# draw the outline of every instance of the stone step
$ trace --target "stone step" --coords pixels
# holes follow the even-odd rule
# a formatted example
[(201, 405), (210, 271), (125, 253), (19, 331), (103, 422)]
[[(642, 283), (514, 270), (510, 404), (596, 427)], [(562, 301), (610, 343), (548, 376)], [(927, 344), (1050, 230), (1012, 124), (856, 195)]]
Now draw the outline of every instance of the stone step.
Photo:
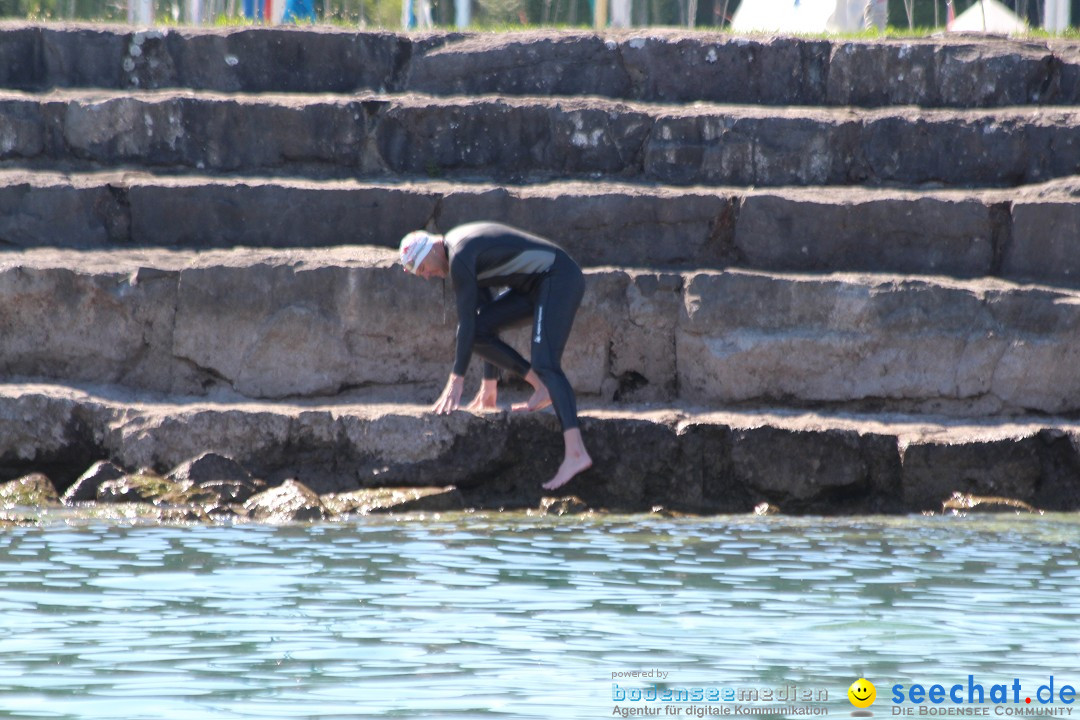
[[(577, 392), (623, 401), (691, 401), (719, 406), (778, 401), (795, 407), (824, 406), (920, 410), (972, 416), (1030, 412), (1066, 414), (1080, 410), (1080, 291), (986, 279), (964, 281), (930, 276), (836, 274), (824, 276), (732, 271), (671, 272), (596, 267), (587, 272), (587, 290), (563, 363)], [(91, 251), (32, 250), (0, 256), (0, 369), (6, 377), (36, 377), (75, 382), (102, 382), (155, 391), (199, 395), (225, 388), (255, 399), (331, 395), (353, 387), (413, 385), (434, 395), (449, 370), (456, 320), (449, 286), (403, 274), (393, 250), (356, 246), (308, 250), (165, 251), (161, 250)], [(506, 336), (523, 351), (528, 345), (527, 328)]]
[[(1075, 468), (1080, 466), (1080, 422), (1054, 417), (978, 419), (917, 415), (799, 412), (769, 406), (739, 410), (711, 411), (685, 404), (621, 407), (584, 402), (581, 426), (595, 466), (561, 490), (582, 498), (590, 507), (633, 512), (657, 508), (696, 513), (749, 512), (761, 502), (787, 513), (897, 513), (942, 510), (942, 502), (956, 492), (1008, 497), (1047, 510), (1080, 510)], [(553, 474), (562, 452), (557, 422), (550, 413), (430, 414), (425, 406), (399, 397), (355, 391), (330, 399), (288, 402), (148, 395), (117, 387), (0, 383), (0, 481), (44, 471), (62, 492), (95, 461), (108, 459), (130, 472), (149, 467), (162, 474), (208, 451), (232, 457), (255, 476), (273, 485), (294, 477), (322, 494), (377, 487), (457, 485), (470, 508), (535, 508), (544, 493), (539, 486)]]
[(752, 36), (648, 28), (608, 34), (522, 33), (472, 35), (423, 48), (413, 55), (403, 90), (430, 93), (540, 95), (597, 95), (654, 102), (708, 102), (774, 105), (851, 106), (996, 107), (1033, 104), (1072, 104), (1080, 99), (1080, 45), (1074, 41), (1033, 42), (998, 38), (951, 38), (847, 40)]
[(426, 224), (440, 231), (477, 219), (495, 218), (558, 240), (583, 265), (693, 270), (734, 267), (781, 272), (864, 272), (942, 275), (970, 278), (986, 276), (1064, 286), (1080, 284), (1080, 255), (1072, 250), (1080, 229), (1080, 180), (1073, 178), (1011, 190), (901, 190), (860, 187), (831, 188), (678, 188), (624, 183), (563, 181), (520, 186), (399, 178), (393, 184), (348, 180), (317, 181), (289, 178), (234, 178), (154, 175), (144, 172), (61, 173), (48, 171), (0, 170), (0, 244), (9, 249), (56, 247), (93, 250), (127, 248), (221, 249), (237, 246), (288, 248), (352, 244), (395, 248), (401, 236)]
[(228, 92), (298, 92), (417, 91), (435, 94), (596, 95), (644, 101), (747, 103), (786, 105), (981, 107), (1033, 104), (1077, 104), (1080, 100), (1080, 44), (1074, 39), (1051, 38), (1039, 41), (967, 36), (914, 39), (837, 40), (752, 36), (653, 28), (602, 32), (544, 30), (502, 33), (421, 33), (358, 32), (326, 28), (181, 28), (161, 30), (6, 23), (0, 26), (0, 86), (35, 91), (59, 87), (155, 89), (177, 87)]
[(1074, 175), (1080, 167), (1080, 108), (1072, 106), (959, 110), (764, 107), (714, 104), (672, 105), (621, 102), (600, 98), (439, 97), (413, 94), (309, 95), (287, 94), (244, 96), (174, 90), (127, 94), (121, 91), (67, 90), (38, 95), (14, 91), (0, 92), (0, 160), (9, 165), (60, 164), (72, 167), (131, 166), (205, 172), (353, 177), (411, 174), (519, 182), (544, 178), (616, 179), (677, 185), (818, 186), (879, 184), (967, 186), (1016, 186)]

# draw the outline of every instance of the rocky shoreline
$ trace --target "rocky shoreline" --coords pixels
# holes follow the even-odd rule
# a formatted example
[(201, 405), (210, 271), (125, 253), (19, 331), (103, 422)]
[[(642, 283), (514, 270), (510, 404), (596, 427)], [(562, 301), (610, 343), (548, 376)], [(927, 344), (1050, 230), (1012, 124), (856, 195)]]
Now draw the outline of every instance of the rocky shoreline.
[[(0, 527), (41, 525), (51, 521), (50, 511), (65, 508), (64, 522), (97, 521), (166, 524), (229, 524), (254, 523), (275, 525), (349, 520), (359, 516), (383, 514), (398, 515), (492, 512), (468, 506), (467, 496), (454, 486), (409, 488), (373, 488), (320, 495), (298, 481), (290, 478), (278, 486), (267, 489), (264, 482), (254, 478), (233, 460), (208, 452), (164, 477), (146, 469), (127, 474), (106, 460), (94, 464), (61, 497), (49, 477), (37, 472), (0, 485)], [(921, 514), (963, 516), (978, 513), (1041, 514), (1045, 512), (1017, 499), (956, 493), (942, 502), (940, 511), (925, 511)], [(499, 508), (496, 512), (524, 512), (530, 516), (592, 515), (606, 510), (594, 508), (575, 495), (543, 497), (534, 508)], [(757, 516), (775, 516), (783, 513), (777, 506), (763, 501), (750, 511)], [(666, 517), (693, 516), (654, 505), (648, 513)]]
[[(1073, 479), (1080, 464), (1080, 423), (1059, 418), (963, 418), (872, 412), (745, 408), (722, 411), (654, 405), (627, 406), (586, 399), (582, 407), (582, 426), (596, 466), (566, 487), (565, 496), (550, 498), (539, 487), (557, 465), (560, 450), (557, 421), (550, 413), (431, 414), (425, 405), (361, 391), (323, 403), (246, 400), (243, 406), (203, 397), (155, 404), (99, 389), (78, 391), (42, 385), (0, 386), (0, 432), (6, 443), (2, 472), (16, 479), (0, 487), (0, 504), (7, 508), (70, 507), (89, 514), (131, 503), (143, 504), (143, 515), (184, 522), (273, 522), (314, 521), (374, 512), (539, 511), (544, 507), (618, 513), (739, 514), (752, 512), (831, 515), (969, 512), (1000, 506), (1009, 511), (1073, 511), (1080, 507), (1080, 494)], [(987, 498), (1008, 498), (1009, 505)]]
[(322, 521), (351, 515), (396, 512), (432, 512), (466, 510), (464, 499), (455, 488), (375, 488), (320, 496), (298, 480), (289, 479), (273, 487), (254, 477), (235, 461), (215, 453), (204, 453), (163, 476), (146, 467), (129, 474), (108, 461), (98, 461), (61, 495), (51, 480), (39, 472), (0, 484), (0, 524), (34, 524), (41, 518), (26, 511), (68, 508), (71, 518), (133, 519), (166, 523), (226, 523), (253, 522), (273, 524)]

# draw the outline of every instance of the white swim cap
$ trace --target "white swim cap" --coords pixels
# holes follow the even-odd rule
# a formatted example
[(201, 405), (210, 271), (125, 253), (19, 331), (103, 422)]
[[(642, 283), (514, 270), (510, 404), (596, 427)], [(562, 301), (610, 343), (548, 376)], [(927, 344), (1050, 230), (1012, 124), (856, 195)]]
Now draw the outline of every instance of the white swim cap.
[(418, 230), (409, 233), (402, 238), (400, 245), (400, 260), (406, 271), (414, 274), (417, 268), (424, 260), (436, 241), (437, 236), (422, 230)]

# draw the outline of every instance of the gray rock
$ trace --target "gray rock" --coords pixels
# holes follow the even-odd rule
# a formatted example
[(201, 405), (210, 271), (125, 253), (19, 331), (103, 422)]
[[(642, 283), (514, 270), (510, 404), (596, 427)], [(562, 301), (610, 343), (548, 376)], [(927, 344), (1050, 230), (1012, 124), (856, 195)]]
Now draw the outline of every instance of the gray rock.
[[(149, 245), (205, 248), (247, 246), (270, 247), (327, 247), (346, 244), (396, 247), (398, 240), (433, 214), (440, 198), (423, 185), (385, 186), (352, 182), (324, 183), (286, 180), (270, 181), (213, 179), (158, 178), (126, 183), (125, 197), (130, 214), (130, 243)], [(199, 213), (190, 212), (192, 206), (199, 207)], [(81, 236), (67, 233), (64, 238)], [(77, 229), (83, 237), (88, 231)], [(107, 203), (107, 194), (100, 202)]]
[(1006, 409), (1066, 412), (1080, 392), (1080, 383), (1059, 359), (1079, 351), (1071, 348), (1077, 322), (1073, 291), (1025, 288), (988, 281), (969, 284), (928, 278), (888, 278), (876, 276), (779, 277), (753, 273), (730, 272), (720, 274), (704, 273), (691, 276), (684, 292), (688, 302), (677, 332), (679, 388), (684, 397), (733, 401), (796, 398), (822, 401), (889, 400), (920, 399), (916, 406), (927, 408), (935, 401), (966, 403), (967, 412), (984, 414), (977, 403), (985, 401), (990, 412)]
[[(953, 491), (1014, 498), (1051, 511), (1080, 509), (1075, 479), (1080, 475), (1080, 424), (1051, 417), (962, 419), (944, 416), (747, 409), (708, 413), (683, 405), (657, 407), (583, 404), (582, 427), (595, 467), (564, 489), (594, 508), (640, 513), (658, 505), (681, 513), (750, 512), (761, 502), (782, 507), (786, 513), (935, 511)], [(390, 403), (360, 394), (303, 409), (284, 403), (143, 404), (131, 395), (104, 396), (12, 385), (0, 390), (0, 418), (12, 415), (12, 408), (33, 407), (23, 421), (23, 431), (43, 439), (76, 415), (90, 437), (100, 438), (99, 454), (126, 466), (174, 466), (211, 444), (266, 478), (301, 477), (306, 485), (324, 493), (420, 485), (457, 487), (462, 508), (537, 508), (544, 493), (540, 486), (557, 468), (562, 450), (558, 424), (550, 413), (432, 416), (425, 405)], [(103, 497), (167, 506), (209, 508), (211, 514), (229, 513), (214, 494), (153, 477), (151, 493), (116, 480), (103, 484)], [(28, 440), (0, 433), (0, 457), (12, 457)], [(310, 494), (296, 491), (299, 518), (321, 515)], [(264, 505), (263, 514), (272, 516), (275, 502), (257, 503), (253, 497), (243, 513)]]
[(935, 509), (955, 492), (970, 495), (1007, 497), (1028, 503), (1034, 499), (1043, 475), (1042, 461), (1043, 453), (1042, 443), (1036, 435), (1023, 438), (1010, 438), (994, 441), (971, 442), (955, 445), (929, 441), (909, 444), (904, 453), (902, 488), (905, 504), (926, 509)]
[[(0, 309), (0, 318), (13, 330), (5, 345), (4, 367), (9, 374), (113, 382), (124, 381), (136, 386), (174, 389), (191, 379), (192, 371), (178, 368), (162, 355), (171, 343), (172, 320), (176, 306), (176, 282), (163, 282), (170, 273), (156, 273), (156, 279), (142, 282), (137, 265), (119, 273), (99, 267), (96, 273), (80, 263), (78, 271), (63, 267), (63, 263), (45, 263), (53, 267), (35, 267), (24, 261), (4, 264), (0, 271), (0, 294), (13, 302)], [(72, 312), (58, 312), (57, 308), (70, 308)]]
[[(742, 267), (775, 272), (880, 272), (939, 275), (968, 278), (993, 275), (999, 239), (1009, 232), (1008, 210), (984, 195), (977, 198), (970, 195), (908, 191), (866, 191), (854, 188), (834, 193), (811, 188), (749, 193), (740, 205), (734, 233), (734, 250)], [(1040, 263), (1032, 263), (1032, 274), (1037, 274)], [(1037, 209), (1032, 216), (1043, 216)]]
[(209, 452), (185, 462), (173, 469), (166, 477), (177, 484), (209, 491), (217, 496), (221, 504), (243, 503), (253, 495), (265, 489), (265, 483), (252, 477), (238, 462), (217, 453)]
[(848, 509), (874, 507), (879, 511), (893, 509), (896, 504), (891, 494), (900, 475), (900, 462), (893, 438), (849, 431), (790, 431), (767, 427), (733, 431), (731, 450), (731, 468), (737, 487), (749, 497), (790, 510), (796, 506), (803, 512), (829, 508), (829, 512), (842, 512)]
[(617, 52), (601, 36), (591, 33), (570, 31), (556, 34), (541, 32), (516, 33), (503, 37), (499, 34), (477, 34), (464, 37), (458, 42), (446, 43), (414, 56), (409, 65), (408, 90), (439, 95), (453, 94), (554, 95), (602, 95), (628, 98), (635, 94), (631, 86), (631, 74), (623, 65)]
[(391, 88), (401, 67), (415, 45), (421, 47), (438, 41), (414, 41), (407, 36), (384, 32), (340, 32), (314, 26), (301, 33), (289, 28), (231, 28), (208, 32), (204, 29), (174, 29), (157, 39), (148, 38), (128, 77), (128, 82), (144, 88), (173, 87), (179, 86), (230, 92), (256, 93), (267, 92), (350, 93), (362, 89)]
[[(406, 275), (389, 266), (389, 253), (383, 253), (381, 263), (363, 262), (364, 251), (341, 249), (312, 255), (272, 258), (254, 267), (235, 267), (224, 264), (209, 264), (184, 270), (180, 282), (176, 324), (172, 348), (177, 355), (228, 380), (236, 390), (251, 397), (332, 394), (345, 385), (364, 383), (390, 384), (414, 381), (418, 370), (426, 375), (446, 363), (432, 347), (425, 348), (399, 335), (403, 318), (441, 304), (442, 287)], [(435, 337), (449, 332), (448, 322), (436, 315)]]
[(839, 40), (721, 36), (654, 27), (601, 33), (539, 30), (497, 34), (440, 32), (417, 35), (337, 29), (171, 28), (163, 31), (14, 24), (6, 28), (0, 50), (0, 84), (34, 92), (56, 87), (134, 88), (147, 89), (181, 87), (228, 92), (350, 93), (365, 89), (452, 94), (601, 95), (654, 102), (715, 101), (725, 103), (762, 102), (774, 105), (826, 105), (1004, 106), (1037, 103), (1072, 104), (1077, 98), (1080, 63), (1075, 39), (1055, 38), (1043, 42), (998, 38), (930, 38)]
[[(1067, 197), (1027, 198), (1019, 198), (1012, 208), (1013, 220), (1011, 231), (1011, 241), (1003, 250), (1001, 275), (1015, 280), (1076, 287), (1080, 281), (1080, 261), (1073, 250), (1071, 238), (1075, 238), (1080, 230), (1080, 212), (1074, 198)], [(1076, 192), (1075, 186), (1071, 186), (1072, 193)]]
[(130, 244), (130, 229), (123, 194), (101, 186), (90, 189), (62, 180), (56, 174), (19, 171), (6, 174), (0, 196), (0, 236), (5, 244), (21, 247), (34, 247), (44, 245), (79, 247), (103, 247), (113, 243)]
[(295, 479), (288, 479), (279, 486), (269, 489), (250, 498), (243, 506), (250, 519), (273, 524), (323, 520), (329, 517), (329, 512), (315, 492)]
[(651, 101), (678, 102), (711, 101), (721, 103), (755, 103), (767, 105), (804, 105), (823, 104), (831, 43), (819, 40), (782, 37), (758, 37), (720, 38), (715, 36), (658, 32), (651, 29), (629, 33), (620, 39), (619, 52), (634, 82), (633, 97)]
[(251, 475), (241, 465), (231, 458), (212, 452), (208, 452), (184, 462), (169, 472), (166, 477), (174, 482), (193, 484), (197, 485), (205, 482), (218, 481), (251, 482)]
[[(675, 190), (661, 187), (567, 182), (521, 187), (476, 188), (472, 186), (453, 185), (441, 196), (436, 230), (444, 232), (457, 225), (483, 217), (498, 218), (507, 223), (556, 240), (583, 266), (613, 265), (638, 268), (721, 267), (734, 261), (730, 242), (738, 199), (734, 191), (706, 189)], [(396, 234), (386, 233), (383, 238), (397, 238)]]
[(90, 249), (134, 245), (208, 249), (216, 247), (323, 247), (349, 243), (393, 248), (404, 234), (434, 217), (433, 229), (444, 230), (479, 217), (495, 217), (556, 239), (584, 265), (631, 268), (716, 269), (739, 267), (772, 272), (873, 272), (941, 275), (967, 278), (994, 275), (1011, 280), (1077, 287), (1080, 273), (1070, 245), (1080, 226), (1075, 207), (1076, 181), (1064, 179), (1014, 190), (899, 190), (883, 188), (687, 189), (569, 181), (521, 187), (417, 181), (389, 187), (352, 181), (238, 180), (191, 177), (126, 177), (117, 173), (83, 176), (13, 170), (0, 172), (0, 239), (19, 248), (46, 246)]
[(61, 499), (64, 505), (70, 505), (80, 502), (86, 502), (96, 500), (99, 487), (106, 482), (120, 479), (125, 476), (125, 472), (109, 461), (99, 461), (93, 465), (76, 480), (63, 495)]
[[(792, 399), (801, 403), (884, 403), (897, 410), (949, 410), (985, 415), (1003, 411), (1065, 413), (1075, 410), (1080, 384), (1063, 359), (1079, 353), (1075, 290), (1025, 286), (996, 281), (874, 275), (797, 276), (743, 271), (676, 273), (599, 269), (586, 272), (587, 292), (563, 364), (578, 392), (623, 401), (741, 402)], [(62, 267), (72, 258), (60, 251), (20, 252), (17, 264), (0, 265), (0, 319), (8, 330), (0, 362), (13, 375), (34, 375), (70, 382), (121, 382), (131, 388), (204, 395), (228, 389), (256, 399), (332, 394), (353, 386), (437, 386), (445, 376), (455, 321), (449, 287), (406, 275), (392, 262), (393, 251), (342, 248), (274, 253), (266, 251), (148, 254), (79, 253), (80, 273)], [(169, 463), (175, 465), (216, 445), (210, 438)], [(520, 331), (506, 338), (525, 349), (528, 336)], [(56, 314), (54, 302), (81, 311)]]
[(1046, 44), (997, 39), (948, 41), (911, 39), (888, 42), (842, 42), (833, 44), (829, 70), (827, 104), (864, 106), (915, 105), (927, 107), (983, 107), (1017, 105), (1053, 101), (1055, 95), (1060, 96), (1059, 67)]
[[(46, 102), (15, 95), (0, 98), (0, 119), (15, 129), (0, 158), (24, 161), (60, 158), (89, 167), (136, 165), (220, 172), (268, 173), (285, 168), (318, 176), (343, 177), (364, 174), (484, 176), (501, 181), (551, 177), (604, 178), (684, 185), (752, 185), (757, 186), (939, 183), (956, 187), (1010, 185), (1039, 182), (1073, 175), (1080, 159), (1080, 146), (1071, 141), (1070, 128), (1076, 124), (1078, 111), (1072, 106), (1053, 106), (1033, 115), (1025, 108), (927, 110), (904, 107), (853, 112), (847, 109), (794, 107), (783, 109), (733, 105), (667, 108), (592, 98), (432, 98), (428, 96), (339, 96), (312, 101), (296, 95), (224, 97), (166, 91), (150, 96), (113, 93), (111, 97), (69, 91)], [(242, 131), (252, 125), (275, 129), (263, 134)]]
[(98, 27), (58, 26), (39, 26), (32, 29), (32, 46), (39, 59), (34, 64), (34, 71), (22, 80), (37, 91), (57, 87), (124, 87), (123, 60), (128, 55), (133, 37), (127, 32), (115, 32)]

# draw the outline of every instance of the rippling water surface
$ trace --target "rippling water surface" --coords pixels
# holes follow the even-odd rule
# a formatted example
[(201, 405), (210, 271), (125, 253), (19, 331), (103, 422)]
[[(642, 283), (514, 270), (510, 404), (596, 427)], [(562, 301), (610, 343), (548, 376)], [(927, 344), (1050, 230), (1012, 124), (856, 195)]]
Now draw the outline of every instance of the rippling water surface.
[[(878, 686), (877, 717), (889, 716), (892, 684), (966, 682), (969, 674), (987, 687), (1019, 678), (1028, 694), (1050, 677), (1080, 687), (1080, 519), (1072, 516), (972, 518), (827, 519), (751, 518), (660, 519), (652, 517), (544, 519), (516, 515), (466, 516), (401, 520), (364, 518), (351, 523), (298, 526), (179, 527), (48, 524), (0, 533), (0, 717), (61, 718), (604, 718), (632, 704), (613, 702), (613, 687), (826, 687), (830, 715), (849, 717), (848, 684), (863, 675)], [(613, 679), (612, 674), (660, 669), (667, 679)]]

